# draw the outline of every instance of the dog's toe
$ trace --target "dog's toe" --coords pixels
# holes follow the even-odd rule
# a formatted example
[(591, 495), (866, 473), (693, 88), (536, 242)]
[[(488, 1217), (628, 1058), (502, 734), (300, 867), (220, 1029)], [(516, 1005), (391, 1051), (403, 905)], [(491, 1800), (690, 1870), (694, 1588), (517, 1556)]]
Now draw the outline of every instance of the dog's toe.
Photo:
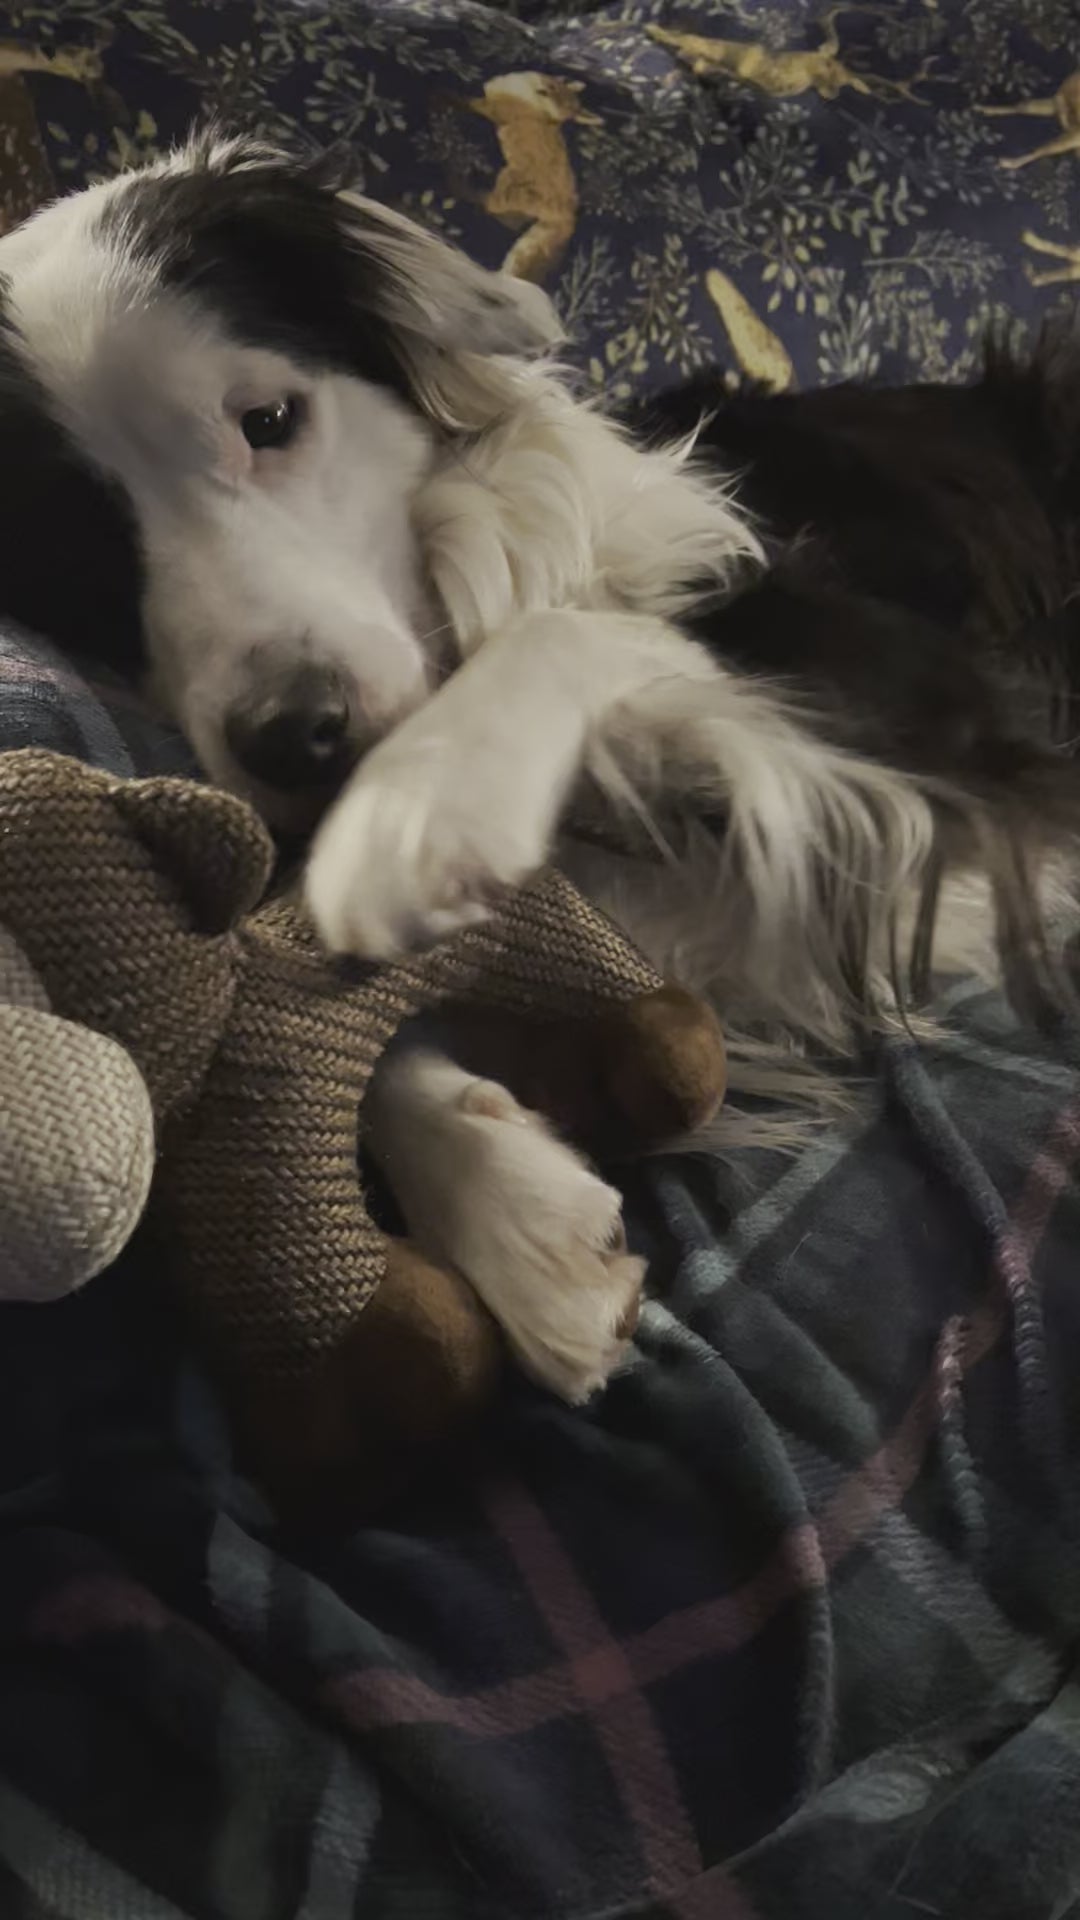
[(306, 900), (318, 931), (331, 950), (384, 961), (428, 948), (488, 918), (499, 901), (542, 863), (546, 848), (546, 823), (514, 818), (512, 807), (471, 793), (449, 798), (430, 788), (422, 767), (375, 756), (336, 804), (317, 836), (305, 881)]

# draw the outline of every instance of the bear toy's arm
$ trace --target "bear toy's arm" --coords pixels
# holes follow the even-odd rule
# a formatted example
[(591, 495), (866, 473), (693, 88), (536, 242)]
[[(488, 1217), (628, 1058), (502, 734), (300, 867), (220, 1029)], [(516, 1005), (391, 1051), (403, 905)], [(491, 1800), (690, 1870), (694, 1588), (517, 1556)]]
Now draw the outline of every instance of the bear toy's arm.
[[(502, 1339), (470, 1288), (405, 1243), (385, 1240), (371, 1219), (358, 1168), (359, 1111), (374, 1067), (405, 1021), (428, 1008), (461, 1041), (470, 1069), (497, 1078), (594, 1154), (638, 1149), (699, 1123), (716, 1107), (723, 1089), (723, 1045), (715, 1017), (693, 997), (657, 985), (648, 968), (555, 876), (508, 908), (497, 923), (405, 968), (357, 971), (322, 954), (301, 916), (281, 900), (257, 912), (239, 931), (233, 1011), (198, 1104), (169, 1139), (157, 1195), (179, 1276), (220, 1359), (248, 1461), (291, 1516), (367, 1515), (446, 1456), (450, 1444), (490, 1402), (502, 1365)], [(558, 945), (543, 944), (544, 928), (558, 931)]]
[[(240, 1358), (231, 1380), (231, 1401), (242, 1451), (286, 1520), (316, 1527), (369, 1519), (437, 1471), (449, 1471), (496, 1395), (507, 1359), (503, 1335), (471, 1287), (404, 1240), (376, 1236), (358, 1177), (330, 1188), (325, 1167), (317, 1198), (312, 1190), (311, 1266), (296, 1270), (293, 1290), (279, 1269), (259, 1319), (264, 1333), (273, 1319), (299, 1366), (291, 1367), (280, 1343), (276, 1358), (247, 1349), (243, 1326), (232, 1325), (227, 1342)], [(724, 1052), (719, 1026), (709, 1008), (676, 988), (657, 988), (587, 1019), (559, 1015), (540, 1022), (508, 1011), (459, 1007), (439, 1009), (438, 1028), (471, 1071), (498, 1078), (569, 1137), (591, 1150), (636, 1151), (699, 1125), (713, 1113), (723, 1091)], [(320, 1266), (313, 1249), (326, 1245), (327, 1213), (381, 1269), (377, 1285), (365, 1282), (359, 1265), (351, 1301), (340, 1267)], [(209, 1224), (200, 1202), (217, 1182), (207, 1182), (204, 1169), (187, 1192), (187, 1236)], [(274, 1249), (260, 1262), (256, 1235), (247, 1278), (276, 1266)], [(295, 1232), (296, 1183), (290, 1182), (282, 1231)], [(271, 1187), (261, 1195), (269, 1232), (277, 1230)], [(223, 1292), (201, 1302), (203, 1316), (224, 1305)], [(305, 1352), (315, 1329), (320, 1329), (319, 1352)], [(316, 1121), (318, 1099), (300, 1109)], [(211, 1231), (209, 1245), (220, 1254), (223, 1242)], [(227, 1273), (218, 1265), (214, 1289), (220, 1289)], [(283, 1130), (293, 1131), (283, 1108)]]
[(494, 1400), (505, 1368), (505, 1348), (497, 1326), (466, 1281), (431, 1262), (405, 1240), (388, 1239), (383, 1247), (384, 1269), (378, 1289), (317, 1363), (294, 1377), (276, 1380), (250, 1373), (238, 1381), (232, 1403), (241, 1447), (284, 1519), (308, 1527), (368, 1520), (437, 1471), (452, 1471), (461, 1450)]
[(525, 1107), (543, 1114), (561, 1134), (597, 1158), (608, 1160), (653, 1149), (702, 1128), (716, 1113), (725, 1090), (726, 1062), (722, 1029), (710, 1005), (675, 985), (661, 985), (582, 1017), (526, 1018), (504, 1010), (457, 1004), (439, 1010), (439, 1035), (452, 1057), (474, 1074), (500, 1082)]

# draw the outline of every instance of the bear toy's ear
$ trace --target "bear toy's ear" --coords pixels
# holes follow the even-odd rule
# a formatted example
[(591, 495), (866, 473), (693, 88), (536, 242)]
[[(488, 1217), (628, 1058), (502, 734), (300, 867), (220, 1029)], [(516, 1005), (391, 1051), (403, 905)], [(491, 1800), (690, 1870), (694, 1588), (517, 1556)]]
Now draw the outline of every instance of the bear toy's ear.
[(250, 805), (234, 796), (176, 777), (116, 782), (111, 793), (114, 805), (172, 880), (190, 913), (197, 931), (210, 936), (225, 933), (254, 908), (265, 891), (274, 863), (274, 848), (268, 832)]

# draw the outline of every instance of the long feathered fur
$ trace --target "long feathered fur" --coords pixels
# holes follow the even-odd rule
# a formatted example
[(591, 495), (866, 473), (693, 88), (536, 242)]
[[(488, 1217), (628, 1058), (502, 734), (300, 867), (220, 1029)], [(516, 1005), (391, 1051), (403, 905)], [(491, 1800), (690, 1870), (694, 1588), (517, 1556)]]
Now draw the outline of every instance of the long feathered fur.
[[(846, 1095), (830, 1064), (857, 1051), (873, 1030), (921, 1019), (938, 972), (1002, 978), (1026, 1013), (1045, 1019), (1072, 995), (1065, 958), (1080, 832), (1080, 786), (1070, 751), (1075, 709), (1069, 598), (1076, 578), (1080, 364), (1074, 337), (1058, 330), (1026, 364), (995, 344), (976, 388), (732, 398), (708, 378), (619, 423), (583, 401), (550, 355), (555, 334), (530, 288), (509, 314), (506, 337), (473, 352), (457, 317), (475, 310), (470, 264), (336, 183), (345, 242), (375, 255), (414, 400), (439, 433), (439, 453), (413, 507), (426, 567), (464, 656), (524, 616), (554, 608), (626, 611), (672, 625), (649, 684), (590, 730), (587, 773), (622, 832), (646, 832), (647, 858), (567, 856), (665, 969), (713, 995), (730, 1034), (734, 1091), (832, 1112)], [(794, 1138), (789, 1117), (748, 1114), (735, 1099), (721, 1122), (727, 1138)], [(705, 650), (692, 658), (674, 630)]]
[(646, 432), (678, 432), (707, 410), (703, 449), (727, 470), (742, 470), (741, 498), (773, 535), (771, 565), (739, 597), (704, 600), (689, 624), (731, 676), (715, 687), (715, 711), (682, 709), (675, 689), (666, 763), (639, 771), (643, 738), (628, 726), (623, 757), (649, 793), (692, 791), (716, 817), (709, 827), (699, 817), (645, 887), (640, 870), (608, 874), (608, 897), (624, 917), (636, 899), (646, 936), (715, 994), (733, 1023), (737, 1086), (830, 1104), (837, 1092), (821, 1062), (856, 1050), (866, 1033), (901, 1021), (923, 1025), (935, 974), (964, 972), (1003, 982), (1027, 1017), (1052, 1021), (1075, 1003), (1069, 956), (1080, 876), (1080, 773), (1075, 758), (1079, 607), (1075, 604), (1080, 463), (1076, 437), (1080, 358), (1073, 330), (1054, 330), (1026, 363), (992, 347), (983, 381), (970, 390), (859, 391), (729, 402), (709, 382), (660, 402), (639, 423)]
[[(349, 418), (371, 422), (384, 464), (361, 485), (365, 446), (339, 443), (334, 488), (379, 507), (399, 488), (393, 538), (373, 542), (370, 561), (329, 549), (291, 608), (306, 659), (327, 627), (334, 670), (355, 673), (358, 706), (379, 684), (378, 637), (389, 621), (414, 675), (382, 700), (405, 739), (429, 682), (412, 608), (432, 598), (435, 625), (488, 701), (453, 742), (437, 735), (442, 689), (426, 707), (420, 750), (458, 755), (463, 790), (501, 728), (488, 788), (454, 795), (460, 852), (482, 870), (485, 832), (496, 817), (511, 882), (538, 856), (577, 771), (606, 808), (605, 845), (569, 835), (566, 860), (666, 969), (713, 994), (731, 1037), (735, 1092), (831, 1108), (843, 1095), (833, 1068), (874, 1030), (916, 1017), (938, 970), (1002, 974), (1019, 1002), (1042, 1017), (1070, 1000), (1067, 954), (1080, 832), (1076, 763), (1080, 485), (1080, 356), (1073, 333), (1060, 329), (1027, 361), (995, 346), (975, 387), (732, 397), (711, 377), (617, 421), (581, 399), (552, 356), (559, 330), (540, 291), (484, 271), (402, 217), (359, 196), (338, 157), (300, 166), (258, 143), (209, 135), (143, 176), (110, 184), (4, 240), (8, 347), (97, 471), (113, 461), (115, 392), (98, 375), (118, 312), (129, 331), (143, 315), (147, 358), (167, 376), (167, 358), (253, 341), (348, 389)], [(224, 632), (255, 597), (240, 562), (281, 563), (257, 516), (240, 554), (233, 502), (215, 537), (240, 582), (229, 604), (208, 606), (188, 580), (199, 619), (165, 623), (171, 697), (183, 720), (194, 666), (186, 628), (203, 627), (198, 749), (220, 778), (236, 772), (220, 744), (224, 704), (261, 649)], [(445, 794), (424, 810), (406, 783), (402, 844), (373, 869), (366, 844), (322, 862), (325, 932), (345, 898), (427, 871), (430, 833), (446, 848)], [(318, 574), (340, 568), (389, 608), (362, 658), (352, 620), (334, 626)], [(513, 658), (488, 644), (517, 632), (553, 655), (536, 663), (537, 706), (498, 712), (500, 685), (519, 699), (529, 676), (475, 678), (477, 660)], [(515, 844), (502, 830), (527, 759), (539, 810)], [(32, 619), (47, 569), (38, 569), (10, 610)], [(763, 1137), (734, 1101), (724, 1122), (730, 1138)], [(51, 231), (70, 280), (36, 271)], [(140, 608), (176, 612), (177, 592), (155, 595), (153, 577)], [(143, 476), (117, 471), (138, 517)], [(626, 620), (623, 663), (612, 652), (612, 615)], [(200, 572), (185, 536), (170, 565)], [(573, 750), (536, 737), (538, 727), (564, 728)], [(401, 461), (385, 454), (390, 421), (400, 426)], [(264, 502), (256, 485), (243, 496), (256, 517)], [(557, 645), (549, 615), (567, 614)], [(419, 924), (411, 898), (400, 924)]]

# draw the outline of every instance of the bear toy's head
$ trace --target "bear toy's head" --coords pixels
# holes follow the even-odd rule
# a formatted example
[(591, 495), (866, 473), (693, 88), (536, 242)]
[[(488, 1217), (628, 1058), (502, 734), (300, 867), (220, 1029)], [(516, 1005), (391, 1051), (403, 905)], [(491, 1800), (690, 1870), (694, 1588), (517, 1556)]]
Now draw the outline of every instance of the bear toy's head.
[(266, 888), (274, 857), (270, 838), (248, 806), (230, 796), (180, 779), (120, 780), (73, 759), (31, 749), (4, 754), (0, 849), (0, 909), (5, 926), (31, 958), (54, 1010), (126, 1046), (146, 1081), (159, 1126), (195, 1097), (229, 1015), (234, 976), (232, 931)]

